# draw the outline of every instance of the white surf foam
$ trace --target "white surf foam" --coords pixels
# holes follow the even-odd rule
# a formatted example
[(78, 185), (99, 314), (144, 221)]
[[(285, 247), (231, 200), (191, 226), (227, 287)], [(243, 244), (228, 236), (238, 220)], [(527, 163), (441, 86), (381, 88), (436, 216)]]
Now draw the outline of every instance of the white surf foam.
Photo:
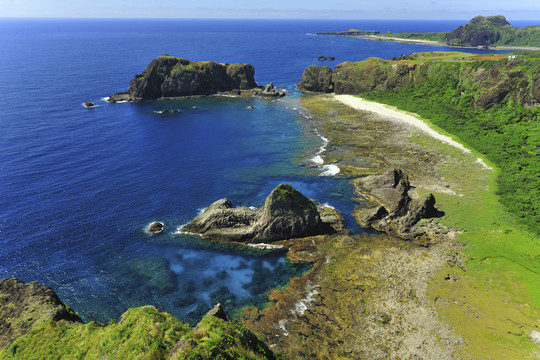
[(335, 164), (329, 164), (322, 167), (326, 170), (319, 175), (323, 176), (332, 176), (337, 175), (340, 171), (339, 167)]

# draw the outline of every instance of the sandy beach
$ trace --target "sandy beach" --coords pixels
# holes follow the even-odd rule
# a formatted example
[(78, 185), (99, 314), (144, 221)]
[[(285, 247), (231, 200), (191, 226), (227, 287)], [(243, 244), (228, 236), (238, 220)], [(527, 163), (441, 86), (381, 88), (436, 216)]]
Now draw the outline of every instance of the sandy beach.
[(466, 148), (461, 144), (455, 141), (449, 137), (439, 133), (431, 128), (418, 117), (399, 110), (394, 107), (374, 102), (364, 100), (364, 99), (350, 95), (335, 95), (335, 99), (355, 109), (373, 112), (383, 117), (388, 120), (414, 127), (419, 130), (430, 136), (459, 149), (466, 153), (470, 153), (470, 150)]

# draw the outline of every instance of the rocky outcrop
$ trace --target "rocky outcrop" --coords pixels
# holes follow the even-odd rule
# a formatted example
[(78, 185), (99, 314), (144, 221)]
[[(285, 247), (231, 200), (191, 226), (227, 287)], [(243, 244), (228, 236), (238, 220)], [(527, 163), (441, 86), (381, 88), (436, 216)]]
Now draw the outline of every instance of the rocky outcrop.
[(199, 234), (206, 238), (251, 243), (270, 242), (280, 240), (332, 233), (336, 231), (332, 224), (336, 226), (336, 217), (329, 216), (325, 211), (325, 221), (322, 220), (320, 214), (323, 210), (317, 207), (314, 202), (288, 184), (279, 184), (266, 199), (264, 206), (255, 210), (245, 207), (234, 208), (228, 199), (222, 199), (213, 203), (200, 215), (196, 217), (181, 229), (182, 231)]
[(81, 322), (80, 317), (63, 303), (51, 288), (34, 282), (26, 283), (15, 278), (5, 278), (0, 280), (0, 349), (10, 344), (17, 338), (31, 331), (34, 325), (47, 320), (58, 321), (66, 323), (76, 323)]
[(152, 99), (182, 97), (186, 96), (215, 94), (221, 92), (236, 90), (248, 90), (258, 87), (254, 79), (254, 67), (248, 64), (229, 63), (218, 63), (211, 61), (191, 61), (181, 58), (164, 55), (153, 60), (141, 74), (136, 75), (130, 82), (129, 91), (115, 94), (109, 98), (108, 102), (131, 101), (136, 101)]
[(500, 40), (502, 33), (500, 28), (507, 27), (511, 27), (510, 23), (506, 20), (503, 15), (485, 17), (481, 16), (477, 16), (468, 23), (457, 28), (445, 35), (444, 40), (450, 43), (472, 46), (489, 46), (494, 44)]
[(404, 174), (401, 170), (391, 169), (386, 172), (382, 175), (372, 176), (367, 176), (360, 181), (360, 186), (369, 192), (375, 201), (381, 205), (372, 208), (359, 210), (355, 212), (355, 217), (360, 224), (365, 227), (371, 227), (377, 230), (393, 234), (403, 238), (409, 239), (419, 235), (421, 232), (415, 231), (414, 227), (420, 220), (443, 216), (444, 214), (435, 207), (435, 197), (431, 194), (425, 194), (417, 198), (412, 199), (409, 194), (411, 187), (408, 176)]
[(147, 233), (152, 234), (158, 234), (163, 232), (164, 228), (164, 223), (157, 221), (155, 221), (151, 223), (146, 230)]
[(89, 101), (85, 101), (83, 105), (85, 105), (83, 106), (87, 108), (91, 108), (95, 107), (95, 104), (93, 102)]
[(304, 70), (301, 81), (302, 82), (297, 85), (300, 90), (306, 92), (317, 92), (330, 93), (334, 91), (334, 83), (332, 77), (332, 69), (327, 66), (323, 66), (310, 65)]
[(506, 58), (497, 60), (483, 61), (440, 61), (422, 60), (423, 52), (409, 55), (403, 55), (393, 60), (386, 60), (375, 58), (370, 58), (357, 63), (347, 62), (339, 64), (332, 70), (328, 67), (312, 65), (305, 69), (298, 87), (301, 91), (310, 92), (345, 94), (360, 94), (372, 91), (384, 92), (422, 84), (428, 81), (437, 84), (454, 84), (455, 88), (464, 98), (471, 98), (471, 105), (485, 110), (506, 101), (518, 102), (526, 106), (535, 106), (540, 104), (540, 71), (530, 71), (540, 62), (538, 58), (527, 59), (522, 62), (511, 61)]

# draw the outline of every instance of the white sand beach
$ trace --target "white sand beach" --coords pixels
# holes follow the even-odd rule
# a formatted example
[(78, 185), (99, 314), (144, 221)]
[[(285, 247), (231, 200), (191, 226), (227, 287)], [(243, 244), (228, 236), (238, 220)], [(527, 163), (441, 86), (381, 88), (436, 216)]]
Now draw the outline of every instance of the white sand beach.
[[(459, 149), (465, 153), (470, 153), (470, 150), (465, 147), (460, 143), (445, 135), (441, 134), (430, 127), (422, 120), (417, 115), (399, 110), (394, 107), (379, 103), (365, 100), (361, 98), (350, 95), (334, 95), (335, 99), (355, 109), (373, 112), (388, 120), (407, 125), (415, 128), (430, 136), (456, 148)], [(482, 159), (478, 158), (478, 162), (487, 169), (491, 169)]]

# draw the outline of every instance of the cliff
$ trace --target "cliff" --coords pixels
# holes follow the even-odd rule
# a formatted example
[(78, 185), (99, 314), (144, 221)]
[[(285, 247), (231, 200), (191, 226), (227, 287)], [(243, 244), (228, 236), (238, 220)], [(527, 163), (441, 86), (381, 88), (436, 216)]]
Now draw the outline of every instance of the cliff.
[(327, 234), (337, 232), (332, 226), (339, 223), (338, 217), (324, 208), (316, 206), (312, 201), (288, 184), (279, 184), (268, 196), (263, 207), (255, 210), (245, 207), (234, 208), (228, 199), (221, 199), (210, 205), (204, 212), (182, 228), (182, 231), (200, 234), (206, 238), (231, 241), (253, 243), (268, 242), (293, 238), (299, 238), (312, 235)]
[(94, 322), (83, 324), (77, 314), (63, 304), (53, 290), (46, 286), (35, 283), (26, 284), (15, 278), (0, 279), (0, 359), (56, 359), (60, 358), (115, 359), (208, 359), (212, 358), (231, 359), (241, 358), (250, 359), (275, 359), (276, 355), (271, 351), (261, 338), (236, 321), (230, 321), (219, 304), (207, 313), (194, 329), (169, 314), (158, 310), (153, 305), (130, 309), (123, 314), (119, 322), (112, 320), (106, 325)]
[(254, 79), (255, 70), (252, 65), (236, 63), (228, 64), (218, 63), (211, 61), (191, 61), (177, 57), (163, 55), (153, 60), (141, 74), (136, 75), (130, 82), (129, 90), (114, 94), (109, 98), (109, 102), (149, 100), (163, 98), (170, 98), (199, 95), (209, 95), (229, 91), (241, 92), (247, 90), (252, 90), (254, 95), (273, 97), (284, 96), (283, 92), (274, 90), (272, 85), (260, 89)]
[(534, 106), (540, 104), (540, 57), (534, 52), (527, 54), (517, 54), (515, 59), (510, 59), (506, 56), (484, 56), (462, 53), (431, 52), (407, 55), (389, 60), (370, 58), (358, 63), (347, 62), (337, 65), (331, 72), (329, 68), (312, 65), (306, 68), (298, 85), (299, 89), (305, 91), (327, 93), (333, 91), (337, 94), (359, 94), (372, 91), (382, 92), (418, 86), (425, 82), (445, 82), (445, 87), (449, 86), (462, 97), (471, 97), (473, 107), (486, 109), (503, 102), (513, 101), (528, 106)]

